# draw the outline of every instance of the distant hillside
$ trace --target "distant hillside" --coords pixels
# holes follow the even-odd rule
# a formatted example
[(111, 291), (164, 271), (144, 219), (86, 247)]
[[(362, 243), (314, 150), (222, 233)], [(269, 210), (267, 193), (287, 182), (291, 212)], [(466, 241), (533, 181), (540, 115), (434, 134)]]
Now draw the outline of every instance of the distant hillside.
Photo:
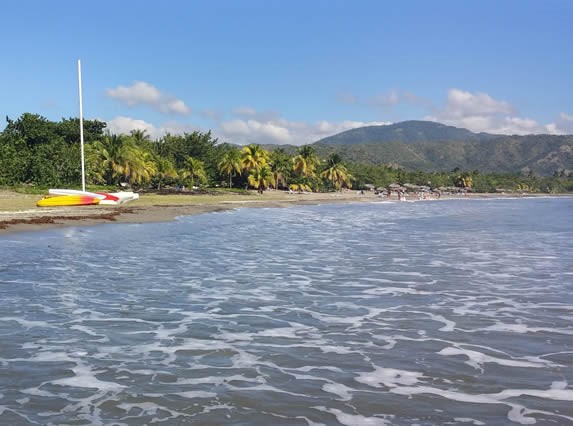
[[(410, 170), (433, 171), (449, 171), (457, 167), (469, 171), (478, 170), (484, 173), (531, 173), (541, 176), (549, 176), (559, 171), (573, 172), (573, 135), (531, 135), (521, 136), (497, 135), (485, 133), (474, 133), (468, 130), (427, 121), (406, 121), (386, 126), (372, 126), (354, 129), (320, 140), (312, 145), (320, 158), (326, 158), (332, 153), (337, 152), (345, 161), (373, 165), (383, 164), (399, 166)], [(292, 155), (296, 152), (297, 146), (283, 144), (281, 148)], [(266, 149), (272, 150), (280, 146), (274, 145), (264, 145)]]
[(486, 133), (482, 133), (476, 134), (466, 129), (449, 126), (440, 123), (425, 121), (413, 121), (415, 120), (396, 123), (391, 125), (369, 126), (353, 129), (320, 140), (315, 143), (326, 145), (342, 145), (365, 144), (384, 142), (400, 142), (408, 144), (414, 143), (437, 142), (460, 141), (481, 141), (490, 140), (499, 136)]
[(537, 175), (551, 175), (558, 170), (573, 170), (573, 136), (530, 135), (526, 136), (503, 136), (483, 141), (464, 141), (409, 143), (398, 142), (340, 145), (313, 144), (320, 157), (325, 158), (332, 152), (338, 152), (345, 161), (369, 164), (394, 164), (412, 170), (435, 171), (447, 171), (459, 167), (464, 170), (478, 170), (482, 172), (502, 172), (517, 173), (529, 170)]

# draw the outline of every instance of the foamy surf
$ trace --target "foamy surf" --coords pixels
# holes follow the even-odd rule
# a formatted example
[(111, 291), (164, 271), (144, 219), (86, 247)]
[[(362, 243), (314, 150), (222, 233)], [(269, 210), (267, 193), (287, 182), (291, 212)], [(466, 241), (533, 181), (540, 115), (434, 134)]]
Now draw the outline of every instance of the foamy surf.
[(573, 353), (571, 349), (573, 230), (568, 213), (573, 208), (571, 199), (498, 200), (310, 206), (268, 210), (244, 209), (184, 218), (172, 223), (133, 226), (105, 225), (90, 233), (74, 228), (0, 238), (3, 256), (0, 260), (0, 362), (4, 379), (0, 382), (0, 424), (269, 424), (312, 425), (573, 424)]

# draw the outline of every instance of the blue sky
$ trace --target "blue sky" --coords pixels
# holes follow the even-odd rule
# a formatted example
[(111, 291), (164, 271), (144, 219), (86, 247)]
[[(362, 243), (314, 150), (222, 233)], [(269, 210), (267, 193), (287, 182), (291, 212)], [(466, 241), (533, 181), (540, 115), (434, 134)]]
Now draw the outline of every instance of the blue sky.
[(232, 0), (191, 1), (101, 0), (97, 2), (21, 0), (3, 4), (0, 36), (3, 42), (0, 71), (0, 113), (13, 119), (28, 111), (53, 120), (78, 116), (77, 59), (82, 61), (84, 118), (105, 120), (113, 133), (145, 128), (153, 137), (196, 130), (211, 130), (220, 140), (236, 143), (279, 143), (304, 144), (355, 127), (417, 119), (433, 120), (473, 130), (512, 134), (543, 133), (573, 133), (573, 0), (436, 1)]

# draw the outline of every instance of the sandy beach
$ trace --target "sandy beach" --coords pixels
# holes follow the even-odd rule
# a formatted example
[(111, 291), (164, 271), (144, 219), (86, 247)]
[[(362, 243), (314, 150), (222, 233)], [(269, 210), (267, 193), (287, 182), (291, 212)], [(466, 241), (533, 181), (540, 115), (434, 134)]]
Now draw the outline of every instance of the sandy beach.
[[(236, 194), (230, 193), (213, 195), (184, 193), (162, 195), (158, 194), (141, 194), (138, 201), (119, 206), (93, 206), (38, 208), (34, 204), (42, 197), (39, 195), (23, 194), (5, 190), (0, 192), (0, 235), (9, 233), (34, 231), (71, 226), (91, 226), (108, 223), (139, 223), (172, 221), (179, 216), (193, 215), (238, 208), (282, 208), (294, 205), (369, 202), (387, 200), (398, 201), (396, 194), (388, 198), (378, 196), (372, 192), (346, 191), (338, 193), (314, 193), (292, 194), (282, 191), (267, 191), (261, 195), (254, 191), (247, 194)], [(468, 194), (463, 197), (459, 195), (452, 196), (444, 195), (439, 199), (462, 198), (516, 197), (520, 195), (512, 194)], [(419, 200), (417, 196), (411, 195), (408, 200)]]
[(38, 208), (34, 205), (42, 196), (36, 195), (22, 194), (10, 191), (0, 191), (0, 234), (35, 231), (68, 226), (91, 226), (107, 223), (137, 223), (173, 221), (178, 216), (192, 215), (238, 208), (277, 208), (303, 204), (363, 202), (380, 200), (378, 196), (371, 193), (360, 194), (356, 191), (348, 191), (340, 193), (314, 193), (292, 194), (282, 191), (268, 191), (261, 195), (254, 192), (246, 194), (197, 195), (186, 193), (164, 195), (154, 194), (141, 194), (138, 201), (119, 206), (93, 206)]

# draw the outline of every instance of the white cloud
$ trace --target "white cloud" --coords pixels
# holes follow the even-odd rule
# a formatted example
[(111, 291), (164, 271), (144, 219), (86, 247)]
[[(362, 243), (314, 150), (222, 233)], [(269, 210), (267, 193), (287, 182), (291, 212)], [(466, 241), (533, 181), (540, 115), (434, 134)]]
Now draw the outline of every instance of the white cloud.
[(157, 134), (157, 130), (155, 126), (142, 120), (132, 118), (123, 116), (117, 116), (110, 120), (102, 120), (107, 122), (107, 129), (113, 134), (129, 134), (133, 130), (144, 130), (152, 137)]
[(221, 123), (220, 130), (229, 142), (242, 144), (253, 143), (262, 143), (289, 144), (294, 143), (293, 137), (290, 132), (288, 127), (283, 124), (274, 122), (262, 122), (254, 119), (248, 120), (237, 119)]
[(433, 114), (424, 117), (424, 119), (458, 127), (465, 128), (475, 132), (485, 132), (499, 134), (514, 134), (518, 135), (533, 134), (558, 134), (563, 133), (558, 124), (552, 123), (544, 125), (532, 119), (518, 116), (514, 107), (508, 102), (501, 100), (497, 100), (485, 93), (473, 93), (456, 89), (449, 89), (444, 108), (435, 110)]
[(175, 100), (168, 101), (166, 104), (166, 109), (168, 112), (172, 112), (176, 114), (185, 115), (189, 114), (190, 112), (189, 108), (186, 106), (182, 100), (175, 99)]
[(230, 121), (221, 123), (220, 129), (226, 134), (241, 136), (249, 135), (250, 131), (248, 124), (245, 121), (238, 119)]
[(487, 94), (478, 92), (474, 94), (457, 89), (450, 89), (448, 92), (446, 107), (444, 113), (451, 117), (457, 117), (461, 118), (465, 117), (484, 116), (495, 114), (513, 114), (513, 109), (509, 103), (504, 101), (497, 101)]
[(124, 134), (129, 135), (132, 130), (145, 130), (152, 139), (158, 139), (164, 136), (168, 133), (176, 135), (177, 134), (189, 133), (197, 130), (204, 131), (196, 126), (183, 124), (173, 121), (164, 123), (158, 127), (143, 120), (133, 118), (124, 116), (117, 116), (110, 120), (101, 120), (107, 122), (107, 129), (113, 134)]
[[(241, 144), (257, 143), (262, 144), (285, 144), (302, 145), (315, 142), (320, 139), (354, 128), (372, 125), (380, 125), (391, 124), (387, 122), (343, 121), (339, 122), (321, 121), (310, 123), (295, 121), (289, 121), (279, 116), (275, 113), (259, 112), (249, 107), (250, 120), (240, 118), (222, 122), (216, 132), (221, 134), (221, 139), (232, 143)], [(240, 113), (245, 112), (241, 109)]]
[(543, 133), (547, 131), (545, 127), (536, 122), (535, 120), (527, 118), (511, 117), (505, 117), (503, 121), (498, 124), (498, 132), (504, 134), (522, 134)]
[[(249, 119), (238, 118), (219, 122), (217, 126), (212, 129), (214, 137), (218, 138), (221, 142), (228, 142), (242, 145), (251, 143), (268, 144), (284, 144), (301, 145), (313, 143), (323, 138), (348, 130), (366, 126), (391, 124), (391, 122), (371, 121), (370, 122), (346, 120), (336, 122), (323, 120), (311, 123), (298, 121), (289, 121), (273, 112), (259, 112), (251, 108), (249, 114), (255, 118)], [(136, 118), (125, 116), (117, 116), (109, 120), (100, 119), (107, 123), (107, 129), (113, 134), (129, 134), (133, 130), (145, 130), (152, 139), (159, 139), (167, 133), (176, 135), (196, 131), (208, 131), (197, 126), (173, 121), (157, 125)]]
[[(233, 116), (226, 120), (220, 119), (222, 112), (214, 111), (205, 111), (201, 114), (214, 120), (213, 135), (221, 141), (239, 144), (257, 143), (262, 144), (283, 144), (302, 145), (315, 142), (325, 137), (356, 128), (375, 125), (389, 125), (390, 121), (356, 121), (348, 120), (334, 121), (322, 120), (314, 122), (290, 121), (273, 111), (258, 111), (254, 108), (243, 106), (232, 110)], [(423, 118), (479, 132), (486, 132), (500, 134), (533, 134), (537, 133), (552, 134), (573, 133), (573, 115), (563, 112), (551, 123), (542, 124), (533, 119), (519, 116), (514, 108), (509, 102), (496, 99), (485, 93), (473, 93), (456, 89), (450, 89), (444, 107)], [(157, 125), (133, 118), (120, 116), (107, 121), (109, 130), (115, 133), (129, 134), (133, 129), (146, 130), (154, 140), (163, 136), (167, 133), (180, 134), (197, 130), (207, 131), (196, 126), (174, 121)], [(139, 93), (141, 98), (133, 97), (132, 102), (141, 102), (146, 99), (150, 102), (161, 98), (159, 91), (143, 90)], [(427, 100), (406, 92), (396, 96), (406, 102), (429, 105)], [(172, 102), (171, 108), (176, 109), (185, 104)]]
[(573, 115), (561, 112), (555, 123), (553, 124), (559, 133), (573, 134)]
[(330, 122), (325, 120), (317, 122), (313, 125), (314, 134), (318, 135), (318, 139), (333, 135), (344, 131), (356, 128), (368, 126), (373, 126), (393, 124), (388, 121), (383, 122), (375, 121), (370, 122), (356, 121), (346, 120), (338, 122)]
[(154, 86), (148, 83), (141, 81), (137, 81), (131, 86), (127, 87), (123, 86), (119, 86), (115, 89), (107, 89), (106, 93), (108, 97), (115, 99), (129, 106), (145, 105), (153, 108), (163, 113), (169, 114), (188, 115), (190, 110), (183, 101), (172, 96), (162, 93)]

